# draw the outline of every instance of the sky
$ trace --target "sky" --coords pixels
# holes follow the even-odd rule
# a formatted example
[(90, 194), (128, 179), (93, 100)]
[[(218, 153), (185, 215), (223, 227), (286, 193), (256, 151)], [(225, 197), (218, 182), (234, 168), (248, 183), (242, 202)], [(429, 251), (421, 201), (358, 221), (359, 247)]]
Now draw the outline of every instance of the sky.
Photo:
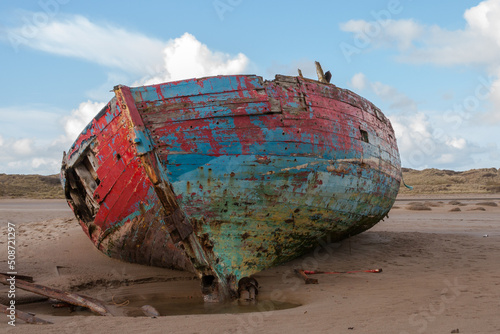
[(0, 174), (55, 174), (59, 172), (62, 156), (86, 125), (113, 96), (112, 89), (117, 84), (133, 86), (221, 74), (255, 74), (271, 80), (275, 74), (296, 75), (299, 67), (306, 77), (315, 78), (314, 60), (333, 73), (332, 83), (362, 95), (379, 107), (390, 120), (395, 130), (403, 167), (418, 169), (431, 168), (462, 170), (477, 168), (500, 168), (500, 146), (497, 137), (500, 131), (500, 0), (471, 1), (433, 0), (274, 1), (254, 0), (130, 1), (64, 0), (0, 1)]

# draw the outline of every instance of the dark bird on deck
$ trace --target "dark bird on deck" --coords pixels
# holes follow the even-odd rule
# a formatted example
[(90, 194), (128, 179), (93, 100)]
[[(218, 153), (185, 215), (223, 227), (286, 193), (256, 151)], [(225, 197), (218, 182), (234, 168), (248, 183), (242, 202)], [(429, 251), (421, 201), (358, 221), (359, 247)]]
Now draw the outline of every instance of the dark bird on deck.
[(325, 79), (329, 84), (332, 77), (332, 75), (330, 71), (327, 71), (325, 74)]

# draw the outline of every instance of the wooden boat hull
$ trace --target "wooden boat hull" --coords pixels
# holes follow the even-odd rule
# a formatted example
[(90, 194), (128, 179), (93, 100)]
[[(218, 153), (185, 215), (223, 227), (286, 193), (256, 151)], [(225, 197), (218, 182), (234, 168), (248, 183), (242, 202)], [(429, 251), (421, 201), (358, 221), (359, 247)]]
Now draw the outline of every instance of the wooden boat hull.
[(272, 81), (263, 81), (261, 77), (240, 75), (211, 77), (134, 88), (115, 86), (115, 96), (82, 133), (63, 160), (62, 177), (68, 201), (85, 231), (100, 250), (113, 257), (132, 262), (193, 271), (200, 276), (208, 296), (228, 297), (234, 294), (240, 279), (299, 256), (317, 245), (320, 238), (329, 237), (338, 240), (370, 228), (386, 215), (394, 203), (401, 180), (400, 160), (394, 133), (389, 121), (375, 106), (360, 96), (332, 85), (297, 77), (278, 76)]

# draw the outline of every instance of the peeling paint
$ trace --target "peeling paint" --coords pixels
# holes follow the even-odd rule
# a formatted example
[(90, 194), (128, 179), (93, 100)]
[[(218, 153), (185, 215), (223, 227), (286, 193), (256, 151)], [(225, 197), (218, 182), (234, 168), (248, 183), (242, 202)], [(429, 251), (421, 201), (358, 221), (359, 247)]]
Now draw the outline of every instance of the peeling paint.
[(290, 167), (284, 168), (280, 170), (281, 172), (294, 170), (298, 170), (306, 168), (309, 166), (309, 163), (307, 163), (293, 167)]

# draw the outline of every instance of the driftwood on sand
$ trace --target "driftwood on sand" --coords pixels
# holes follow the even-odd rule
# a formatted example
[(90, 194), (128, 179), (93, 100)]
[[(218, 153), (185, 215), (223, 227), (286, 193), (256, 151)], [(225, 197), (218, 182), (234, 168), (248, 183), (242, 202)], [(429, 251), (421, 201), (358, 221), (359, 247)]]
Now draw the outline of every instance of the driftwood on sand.
[[(52, 322), (44, 320), (33, 315), (19, 310), (15, 308), (15, 317), (24, 321), (27, 323), (34, 324), (52, 324)], [(4, 313), (8, 315), (11, 314), (11, 310), (6, 305), (0, 304), (0, 310)]]
[[(104, 316), (108, 316), (112, 315), (108, 308), (104, 304), (104, 303), (96, 299), (89, 297), (56, 289), (33, 283), (32, 283), (16, 278), (15, 283), (16, 288), (31, 292), (68, 303), (73, 305), (85, 307), (96, 313)], [(0, 274), (0, 283), (7, 285), (11, 284), (8, 280), (11, 276)]]

